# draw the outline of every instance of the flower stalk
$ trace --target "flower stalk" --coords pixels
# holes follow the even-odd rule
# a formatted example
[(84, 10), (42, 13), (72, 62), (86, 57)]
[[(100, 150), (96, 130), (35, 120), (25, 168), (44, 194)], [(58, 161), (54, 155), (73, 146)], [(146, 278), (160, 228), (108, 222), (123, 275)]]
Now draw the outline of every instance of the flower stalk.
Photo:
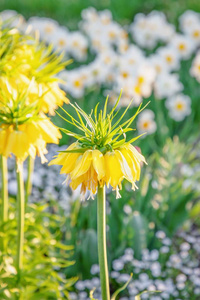
[(106, 242), (106, 205), (105, 188), (105, 184), (102, 188), (99, 184), (98, 186), (97, 197), (97, 222), (98, 242), (98, 253), (100, 270), (101, 290), (102, 296), (102, 300), (110, 300), (109, 276), (108, 271), (107, 255)]
[(24, 217), (25, 213), (24, 202), (24, 192), (23, 173), (23, 163), (19, 162), (18, 162), (16, 168), (17, 166), (17, 189), (18, 187), (17, 196), (17, 204), (18, 218), (17, 222), (18, 226), (17, 247), (17, 257), (16, 266), (17, 270), (18, 282), (19, 282), (21, 278), (21, 274), (23, 267), (23, 255), (24, 235)]
[(32, 176), (34, 168), (34, 160), (30, 155), (28, 158), (28, 172), (27, 179), (25, 187), (25, 204), (27, 205), (29, 197), (31, 193), (32, 189)]
[(1, 161), (1, 165), (2, 175), (1, 173), (2, 181), (2, 223), (6, 222), (8, 219), (8, 179), (7, 162), (7, 158), (5, 156), (1, 155), (0, 157)]

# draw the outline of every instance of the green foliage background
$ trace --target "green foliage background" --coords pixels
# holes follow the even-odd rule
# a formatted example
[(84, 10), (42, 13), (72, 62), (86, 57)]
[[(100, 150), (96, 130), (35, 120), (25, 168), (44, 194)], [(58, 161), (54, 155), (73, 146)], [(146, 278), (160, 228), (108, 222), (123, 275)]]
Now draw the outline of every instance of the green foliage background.
[(143, 0), (145, 1), (137, 0), (64, 0), (36, 0), (32, 1), (26, 0), (0, 0), (0, 10), (9, 9), (13, 9), (24, 15), (27, 18), (35, 15), (53, 18), (59, 20), (60, 24), (69, 26), (70, 29), (77, 29), (77, 23), (81, 18), (81, 11), (87, 7), (92, 6), (99, 10), (106, 9), (112, 11), (114, 19), (122, 24), (126, 24), (131, 21), (136, 13), (141, 12), (148, 13), (153, 10), (160, 10), (164, 12), (170, 22), (176, 23), (178, 16), (188, 9), (195, 10), (196, 12), (200, 12), (200, 2), (197, 0), (167, 0), (169, 1), (161, 0)]
[[(184, 179), (180, 174), (180, 167), (184, 162), (192, 165), (197, 159), (193, 152), (195, 148), (193, 141), (199, 139), (195, 135), (198, 131), (200, 116), (199, 106), (200, 92), (200, 86), (197, 81), (189, 76), (189, 70), (192, 60), (182, 62), (179, 74), (181, 81), (184, 85), (184, 93), (192, 98), (192, 113), (186, 121), (178, 123), (169, 118), (163, 101), (157, 101), (153, 95), (150, 98), (151, 102), (148, 108), (155, 111), (158, 130), (155, 134), (139, 140), (137, 145), (141, 147), (143, 154), (149, 156), (148, 160), (149, 166), (143, 173), (139, 191), (133, 194), (124, 187), (120, 201), (116, 200), (114, 195), (107, 196), (110, 204), (112, 213), (106, 218), (110, 229), (108, 235), (108, 247), (109, 263), (123, 253), (126, 247), (133, 247), (137, 257), (141, 257), (141, 249), (147, 247), (152, 250), (157, 247), (155, 237), (156, 230), (164, 230), (169, 237), (173, 236), (179, 226), (183, 225), (185, 221), (191, 218), (196, 223), (199, 215), (200, 207), (196, 202), (197, 195), (189, 189), (185, 191), (181, 189)], [(178, 17), (185, 11), (190, 9), (200, 13), (200, 0), (194, 0), (143, 0), (62, 0), (0, 0), (0, 10), (11, 9), (18, 11), (26, 18), (33, 16), (42, 16), (52, 18), (58, 21), (60, 25), (65, 25), (72, 30), (78, 30), (78, 23), (81, 19), (81, 11), (89, 6), (93, 6), (99, 10), (108, 9), (113, 13), (113, 18), (123, 25), (130, 24), (137, 12), (149, 13), (153, 10), (159, 10), (165, 13), (169, 22), (177, 25)], [(66, 277), (81, 275), (87, 279), (90, 275), (90, 268), (92, 264), (97, 263), (96, 211), (96, 201), (89, 201), (84, 204), (78, 200), (71, 204), (71, 216), (65, 219), (64, 224), (65, 230), (62, 237), (58, 236), (58, 241), (63, 240), (65, 244), (74, 246), (74, 253), (72, 258), (77, 263), (65, 269)], [(89, 112), (99, 100), (104, 102), (103, 90), (99, 87), (94, 90), (89, 91), (79, 102), (80, 107)], [(127, 216), (123, 210), (125, 203), (129, 205), (134, 212)], [(56, 116), (53, 121), (58, 125), (63, 127), (67, 124)], [(157, 190), (152, 187), (153, 180), (160, 183), (159, 196)], [(136, 108), (131, 108), (127, 119), (135, 112)], [(68, 144), (69, 140), (64, 136), (61, 144)], [(67, 68), (76, 68), (79, 63), (75, 62)], [(170, 140), (174, 135), (178, 135), (180, 140)], [(74, 113), (69, 106), (65, 107), (69, 113)], [(155, 224), (155, 228), (149, 228), (150, 223)], [(52, 228), (57, 233), (57, 225)], [(189, 211), (188, 204), (193, 207)], [(89, 60), (94, 59), (90, 55)], [(56, 213), (62, 215), (61, 211)], [(155, 210), (155, 203), (158, 204)], [(150, 178), (149, 174), (154, 174)], [(167, 148), (163, 147), (167, 144)]]

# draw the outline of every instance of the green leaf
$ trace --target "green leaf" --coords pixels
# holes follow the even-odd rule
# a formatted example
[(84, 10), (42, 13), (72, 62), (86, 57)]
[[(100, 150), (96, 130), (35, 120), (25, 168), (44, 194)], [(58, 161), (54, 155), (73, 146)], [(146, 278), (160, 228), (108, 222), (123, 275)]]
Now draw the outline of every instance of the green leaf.
[(99, 299), (95, 299), (93, 296), (93, 294), (95, 290), (95, 287), (92, 291), (91, 289), (89, 296), (91, 300), (97, 300)]
[(154, 291), (150, 291), (146, 290), (142, 292), (135, 296), (135, 300), (141, 300), (141, 297), (140, 296), (145, 293), (152, 294), (156, 293), (160, 293), (163, 291), (156, 291), (158, 290)]
[(133, 274), (131, 274), (129, 280), (120, 288), (115, 291), (111, 298), (111, 300), (115, 300), (118, 294), (125, 289), (126, 289), (126, 288), (130, 282), (132, 278)]

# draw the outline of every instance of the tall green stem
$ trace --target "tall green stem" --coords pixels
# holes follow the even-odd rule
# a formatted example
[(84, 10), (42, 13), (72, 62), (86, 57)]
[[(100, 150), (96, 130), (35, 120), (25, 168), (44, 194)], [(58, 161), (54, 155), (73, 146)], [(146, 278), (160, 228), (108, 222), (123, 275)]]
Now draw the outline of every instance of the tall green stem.
[(34, 168), (34, 160), (33, 158), (29, 156), (28, 159), (28, 173), (25, 189), (25, 201), (26, 205), (28, 203), (28, 199), (31, 193), (32, 187), (32, 175)]
[(1, 173), (2, 181), (2, 223), (6, 222), (8, 219), (8, 179), (7, 162), (7, 158), (1, 155), (1, 163), (2, 175)]
[(100, 271), (101, 288), (102, 296), (102, 300), (110, 300), (109, 278), (108, 271), (107, 255), (106, 244), (106, 203), (105, 190), (105, 186), (103, 187), (98, 186), (97, 199), (97, 222), (98, 242), (98, 252)]
[(24, 234), (24, 212), (25, 214), (24, 205), (24, 192), (23, 173), (23, 163), (19, 163), (19, 161), (16, 167), (17, 167), (17, 185), (18, 189), (17, 193), (18, 215), (18, 222), (17, 220), (18, 226), (17, 246), (17, 260), (16, 265), (17, 267), (18, 281), (20, 281), (22, 268), (23, 268), (23, 254)]

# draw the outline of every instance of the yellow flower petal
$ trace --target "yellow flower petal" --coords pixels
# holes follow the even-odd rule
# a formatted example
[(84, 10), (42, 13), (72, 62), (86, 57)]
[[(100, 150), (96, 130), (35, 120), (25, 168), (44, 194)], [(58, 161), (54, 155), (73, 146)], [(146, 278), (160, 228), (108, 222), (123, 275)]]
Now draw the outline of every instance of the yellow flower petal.
[(77, 161), (81, 154), (79, 153), (70, 153), (66, 156), (67, 158), (64, 163), (62, 168), (61, 169), (60, 173), (63, 174), (65, 173), (68, 174), (73, 171), (77, 162)]
[[(64, 152), (66, 153), (59, 153), (57, 157), (52, 160), (49, 164), (50, 165), (58, 164), (63, 166), (61, 169), (60, 173), (63, 174), (69, 174), (74, 168), (77, 160), (81, 154), (79, 153), (68, 153)], [(72, 150), (78, 148), (79, 148), (79, 146), (77, 142), (76, 142), (72, 144), (65, 150)]]
[(1, 155), (4, 150), (5, 146), (6, 145), (7, 137), (9, 133), (7, 129), (0, 129), (0, 153)]
[[(57, 157), (52, 160), (49, 164), (49, 165), (53, 165), (57, 164), (59, 165), (63, 165), (69, 162), (68, 161), (69, 155), (72, 153), (62, 152), (58, 154)], [(79, 147), (78, 146), (77, 142), (76, 141), (75, 143), (71, 144), (66, 150), (66, 151), (68, 150), (72, 150)]]
[(115, 150), (115, 152), (119, 160), (121, 167), (122, 173), (123, 171), (124, 178), (128, 179), (127, 180), (132, 182), (133, 180), (133, 178), (131, 170), (129, 165), (126, 160), (121, 151), (117, 150)]
[(70, 187), (74, 190), (76, 190), (79, 185), (84, 181), (84, 179), (83, 175), (75, 179), (73, 179), (70, 183)]
[(87, 172), (91, 165), (92, 161), (92, 150), (87, 150), (83, 155), (79, 156), (78, 160), (77, 161), (74, 169), (71, 173), (70, 176), (72, 180), (82, 175)]
[(126, 146), (131, 152), (132, 152), (134, 156), (138, 161), (138, 162), (142, 162), (146, 163), (146, 161), (143, 155), (140, 153), (139, 152), (133, 145), (129, 144)]
[(115, 190), (117, 187), (121, 182), (124, 176), (124, 175), (121, 169), (121, 165), (118, 156), (115, 151), (111, 151), (113, 152), (108, 152), (104, 155), (105, 163), (106, 174), (105, 179), (107, 186), (110, 184)]
[(44, 139), (46, 143), (53, 143), (58, 144), (60, 138), (62, 137), (59, 130), (58, 129), (49, 119), (45, 117), (44, 119), (37, 122), (37, 125), (39, 129), (43, 139)]
[(7, 141), (3, 154), (4, 156), (8, 157), (11, 153), (15, 155), (18, 159), (22, 161), (25, 160), (29, 153), (29, 149), (30, 145), (27, 141), (28, 141), (28, 137), (26, 133), (22, 131), (13, 131), (9, 133)]
[(133, 168), (135, 167), (136, 173), (136, 180), (138, 181), (140, 179), (141, 167), (140, 163), (143, 162), (147, 163), (146, 162), (144, 156), (138, 152), (136, 148), (130, 144), (129, 144), (125, 146), (124, 145), (125, 150), (126, 148), (133, 162), (134, 167)]
[(98, 150), (93, 150), (92, 153), (92, 158), (94, 170), (96, 171), (97, 175), (98, 181), (105, 177), (105, 162), (103, 154)]
[(125, 158), (131, 170), (132, 176), (132, 181), (134, 181), (134, 183), (137, 179), (137, 172), (138, 172), (135, 165), (135, 161), (133, 160), (131, 155), (128, 150), (124, 147), (120, 149), (121, 152)]

